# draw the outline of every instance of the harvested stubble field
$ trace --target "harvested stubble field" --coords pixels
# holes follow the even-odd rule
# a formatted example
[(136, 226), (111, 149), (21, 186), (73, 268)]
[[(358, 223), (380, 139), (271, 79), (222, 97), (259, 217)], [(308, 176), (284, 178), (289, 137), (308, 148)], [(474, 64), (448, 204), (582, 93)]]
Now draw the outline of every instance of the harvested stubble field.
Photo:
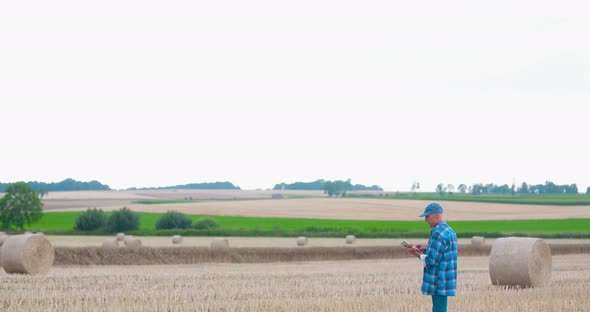
[[(56, 267), (46, 275), (34, 276), (0, 274), (0, 310), (5, 311), (430, 311), (431, 299), (420, 294), (421, 266), (416, 258), (407, 259), (306, 262), (251, 264), (207, 264), (170, 266), (122, 266)], [(526, 289), (510, 289), (492, 286), (488, 277), (488, 257), (461, 257), (459, 264), (458, 296), (449, 300), (449, 311), (588, 311), (588, 297), (590, 293), (590, 255), (553, 256), (553, 275), (551, 284), (544, 288)]]
[[(241, 200), (264, 199), (270, 199), (272, 194), (278, 193), (276, 191), (264, 190), (214, 190), (184, 189), (156, 190), (137, 190), (115, 191), (69, 191), (51, 192), (43, 197), (44, 206), (45, 210), (80, 209), (91, 207), (129, 206), (138, 201), (186, 201), (188, 197), (193, 201), (202, 201), (213, 200), (218, 201)], [(292, 196), (297, 197), (305, 196), (308, 197), (323, 197), (327, 196), (320, 191), (281, 191), (281, 193), (288, 197)]]
[[(188, 214), (207, 215), (301, 218), (355, 220), (402, 220), (415, 221), (429, 201), (363, 198), (313, 198), (269, 199), (273, 191), (219, 191), (197, 192), (197, 190), (161, 191), (123, 191), (83, 192), (79, 194), (75, 192), (52, 192), (44, 200), (45, 210), (50, 211), (73, 211), (96, 207), (107, 211), (119, 209), (124, 205), (135, 211), (142, 212), (162, 213), (170, 210), (174, 210)], [(590, 210), (588, 206), (566, 206), (532, 205), (456, 202), (441, 202), (444, 206), (447, 219), (452, 220), (508, 220), (590, 218)], [(234, 198), (243, 200), (221, 200), (163, 204), (138, 204), (132, 202), (141, 199), (164, 200), (181, 200), (189, 193), (199, 196), (222, 199), (229, 194), (235, 194)], [(321, 192), (308, 191), (308, 196), (322, 196)]]

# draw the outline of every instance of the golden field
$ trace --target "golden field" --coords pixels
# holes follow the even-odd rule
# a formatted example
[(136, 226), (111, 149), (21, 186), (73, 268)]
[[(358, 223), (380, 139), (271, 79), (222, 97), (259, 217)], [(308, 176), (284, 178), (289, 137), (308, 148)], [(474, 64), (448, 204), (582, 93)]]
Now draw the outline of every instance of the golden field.
[[(175, 265), (54, 267), (48, 274), (35, 276), (0, 274), (0, 308), (4, 311), (430, 311), (431, 299), (420, 294), (421, 264), (415, 257), (406, 259), (335, 261), (247, 264), (217, 264)], [(458, 295), (449, 299), (449, 311), (588, 311), (588, 298), (590, 294), (590, 255), (570, 255), (566, 256), (553, 256), (553, 271), (551, 284), (543, 288), (523, 289), (509, 289), (490, 285), (487, 257), (463, 257), (459, 258)]]
[[(317, 198), (270, 199), (271, 194), (276, 193), (272, 191), (255, 191), (233, 190), (229, 191), (177, 190), (148, 190), (146, 191), (99, 191), (77, 192), (51, 192), (43, 200), (46, 211), (60, 211), (83, 210), (96, 207), (105, 210), (114, 210), (126, 206), (135, 211), (160, 213), (173, 210), (188, 214), (211, 215), (270, 217), (331, 219), (352, 220), (419, 220), (418, 216), (430, 201), (383, 199), (349, 198), (333, 198), (325, 197), (322, 192), (309, 191), (305, 192), (280, 192), (295, 195), (300, 193)], [(445, 209), (445, 215), (448, 220), (504, 220), (539, 219), (590, 218), (590, 209), (586, 206), (515, 205), (511, 204), (456, 202), (441, 202)], [(182, 200), (188, 196), (193, 197), (193, 202), (166, 204), (138, 204), (132, 202), (139, 200)]]

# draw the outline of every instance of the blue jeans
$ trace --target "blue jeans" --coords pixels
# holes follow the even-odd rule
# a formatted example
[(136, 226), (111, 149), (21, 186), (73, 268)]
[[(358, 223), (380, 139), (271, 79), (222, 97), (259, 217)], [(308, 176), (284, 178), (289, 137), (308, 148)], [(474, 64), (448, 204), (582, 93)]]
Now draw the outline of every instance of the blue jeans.
[(447, 312), (447, 296), (433, 295), (432, 294), (433, 308), (432, 312)]

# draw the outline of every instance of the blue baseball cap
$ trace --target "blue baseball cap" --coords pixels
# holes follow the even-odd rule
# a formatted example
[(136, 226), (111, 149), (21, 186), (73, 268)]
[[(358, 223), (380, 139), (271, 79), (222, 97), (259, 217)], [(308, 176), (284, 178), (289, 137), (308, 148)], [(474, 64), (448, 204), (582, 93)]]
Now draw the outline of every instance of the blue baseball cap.
[(442, 214), (443, 212), (443, 207), (439, 204), (435, 202), (433, 202), (426, 206), (426, 207), (424, 211), (425, 212), (418, 216), (420, 217), (424, 217), (431, 214), (436, 213)]

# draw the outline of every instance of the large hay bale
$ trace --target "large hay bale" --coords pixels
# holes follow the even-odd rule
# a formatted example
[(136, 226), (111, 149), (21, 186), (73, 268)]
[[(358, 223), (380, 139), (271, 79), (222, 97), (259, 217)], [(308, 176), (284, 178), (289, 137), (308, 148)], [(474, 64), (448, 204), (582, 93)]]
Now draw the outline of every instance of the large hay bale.
[(123, 241), (126, 247), (132, 249), (137, 249), (141, 248), (142, 244), (141, 240), (138, 239), (131, 235), (126, 235)]
[(551, 277), (552, 265), (551, 251), (549, 246), (542, 239), (534, 238), (508, 237), (496, 239), (492, 246), (489, 261), (489, 272), (492, 284), (497, 285), (517, 286), (526, 287), (540, 287), (546, 285), (549, 281)]
[(356, 241), (356, 237), (353, 235), (347, 235), (345, 238), (346, 245), (347, 244), (352, 244)]
[(212, 242), (211, 240), (210, 248), (213, 249), (229, 249), (229, 242), (227, 239), (223, 238), (213, 238)]
[(308, 240), (307, 237), (305, 237), (301, 236), (297, 238), (296, 241), (297, 246), (306, 246), (308, 244)]
[(0, 263), (6, 273), (17, 273), (32, 274), (45, 273), (49, 271), (53, 264), (55, 255), (53, 247), (50, 242), (45, 236), (37, 235), (17, 235), (15, 236), (10, 236), (4, 243), (1, 248), (0, 257)]
[(116, 239), (119, 241), (123, 241), (126, 235), (123, 233), (119, 233), (116, 235)]
[(180, 235), (176, 235), (172, 236), (172, 243), (175, 244), (181, 244), (183, 240), (183, 237)]
[[(1, 248), (4, 243), (9, 237), (9, 236), (5, 234), (7, 233), (1, 232), (0, 233), (0, 258), (1, 256)], [(1, 268), (1, 264), (0, 262), (0, 266)]]
[(473, 236), (471, 240), (471, 244), (474, 246), (480, 247), (485, 245), (485, 237), (479, 236)]
[(116, 239), (107, 239), (102, 242), (102, 248), (107, 249), (114, 249), (119, 248), (119, 241)]
[(7, 235), (3, 232), (1, 233), (3, 233), (5, 234), (0, 234), (0, 247), (2, 246), (5, 241), (10, 237)]

